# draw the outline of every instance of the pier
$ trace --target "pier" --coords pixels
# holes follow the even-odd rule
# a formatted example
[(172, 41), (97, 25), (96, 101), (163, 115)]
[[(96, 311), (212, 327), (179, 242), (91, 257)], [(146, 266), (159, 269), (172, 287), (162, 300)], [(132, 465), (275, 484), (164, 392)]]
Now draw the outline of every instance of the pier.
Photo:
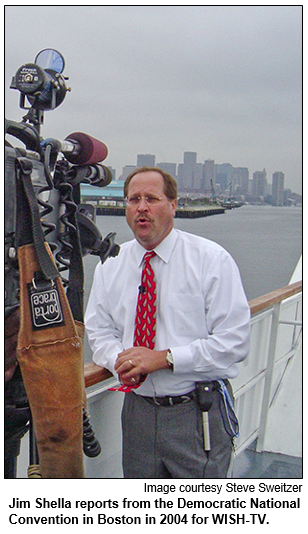
[[(205, 217), (213, 215), (221, 214), (225, 213), (225, 208), (218, 206), (190, 206), (188, 207), (181, 207), (177, 208), (175, 216), (177, 218), (187, 218), (191, 219)], [(125, 207), (115, 206), (97, 206), (96, 209), (96, 215), (125, 216)]]
[(187, 218), (191, 219), (205, 217), (213, 215), (221, 214), (225, 213), (225, 208), (218, 206), (213, 206), (207, 205), (209, 206), (192, 206), (180, 208), (177, 208), (175, 218)]

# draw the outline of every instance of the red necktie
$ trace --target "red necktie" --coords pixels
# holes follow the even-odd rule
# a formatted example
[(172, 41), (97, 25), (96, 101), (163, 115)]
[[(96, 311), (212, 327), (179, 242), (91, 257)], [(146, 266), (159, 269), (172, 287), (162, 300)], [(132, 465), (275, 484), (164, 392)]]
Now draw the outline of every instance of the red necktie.
[[(154, 349), (155, 344), (156, 326), (156, 303), (157, 299), (156, 290), (156, 284), (153, 270), (150, 263), (151, 258), (157, 254), (152, 251), (145, 253), (143, 260), (144, 263), (141, 278), (141, 285), (139, 288), (139, 292), (136, 311), (134, 339), (134, 346), (144, 346), (150, 349)], [(120, 391), (127, 393), (134, 389), (138, 388), (145, 379), (147, 375), (141, 375), (139, 384), (133, 385), (123, 385), (109, 389)]]
[(144, 346), (153, 350), (155, 345), (156, 325), (156, 302), (157, 298), (156, 293), (156, 284), (153, 270), (150, 263), (151, 258), (155, 256), (155, 252), (151, 251), (146, 253), (143, 258), (144, 262), (141, 278), (141, 284), (139, 291), (136, 313), (135, 323), (134, 346)]

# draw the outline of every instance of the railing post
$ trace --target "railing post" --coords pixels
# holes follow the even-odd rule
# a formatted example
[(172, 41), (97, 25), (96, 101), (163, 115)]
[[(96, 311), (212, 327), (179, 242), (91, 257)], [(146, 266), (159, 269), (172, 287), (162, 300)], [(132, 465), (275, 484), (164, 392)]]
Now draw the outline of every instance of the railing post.
[(264, 387), (259, 429), (259, 434), (256, 448), (257, 452), (262, 452), (264, 449), (267, 423), (269, 410), (271, 390), (272, 383), (276, 349), (281, 304), (281, 302), (274, 305), (273, 310), (269, 344), (267, 364)]

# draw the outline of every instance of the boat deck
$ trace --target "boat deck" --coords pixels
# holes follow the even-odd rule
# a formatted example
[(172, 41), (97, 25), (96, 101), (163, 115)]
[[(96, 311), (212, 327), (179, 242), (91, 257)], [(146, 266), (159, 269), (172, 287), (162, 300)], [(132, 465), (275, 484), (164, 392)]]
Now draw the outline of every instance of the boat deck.
[(253, 447), (252, 448), (248, 448), (235, 458), (233, 469), (232, 478), (240, 479), (244, 478), (261, 479), (299, 479), (303, 477), (302, 464), (302, 458), (281, 454), (269, 452), (256, 452)]
[[(302, 458), (270, 452), (257, 452), (252, 448), (248, 448), (235, 458), (233, 465), (233, 470), (230, 476), (233, 479), (299, 479), (303, 478), (302, 467)], [(123, 477), (121, 470), (121, 462), (120, 458), (117, 454), (114, 459), (109, 459), (109, 470), (108, 477), (118, 479)]]

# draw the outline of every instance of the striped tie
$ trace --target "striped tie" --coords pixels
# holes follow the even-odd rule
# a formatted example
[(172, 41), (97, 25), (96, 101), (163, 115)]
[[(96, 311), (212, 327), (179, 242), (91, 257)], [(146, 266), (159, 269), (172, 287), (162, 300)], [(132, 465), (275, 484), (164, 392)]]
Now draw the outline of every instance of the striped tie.
[(139, 292), (136, 311), (134, 341), (134, 346), (144, 346), (153, 350), (155, 345), (156, 325), (156, 302), (157, 298), (156, 291), (156, 284), (153, 270), (150, 263), (151, 258), (155, 256), (155, 252), (151, 251), (146, 253), (143, 258), (144, 262), (141, 278), (141, 286)]

